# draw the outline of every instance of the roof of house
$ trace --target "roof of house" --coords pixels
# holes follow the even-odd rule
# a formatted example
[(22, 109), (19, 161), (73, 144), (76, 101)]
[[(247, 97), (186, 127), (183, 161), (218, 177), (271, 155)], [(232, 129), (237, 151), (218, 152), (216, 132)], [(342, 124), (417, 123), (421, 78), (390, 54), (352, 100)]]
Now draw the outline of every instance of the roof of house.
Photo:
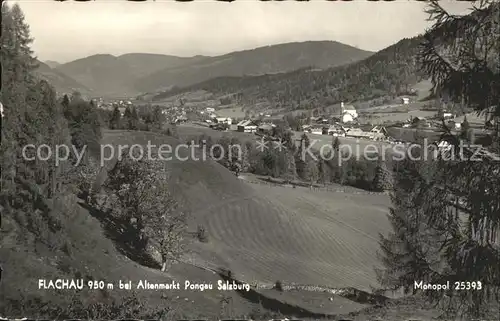
[(238, 126), (256, 126), (256, 123), (251, 120), (244, 120), (240, 121), (237, 125)]
[(261, 124), (259, 127), (259, 129), (266, 130), (271, 130), (274, 126), (271, 124)]
[(343, 109), (344, 111), (351, 110), (355, 111), (356, 110), (354, 106), (352, 105), (344, 105)]

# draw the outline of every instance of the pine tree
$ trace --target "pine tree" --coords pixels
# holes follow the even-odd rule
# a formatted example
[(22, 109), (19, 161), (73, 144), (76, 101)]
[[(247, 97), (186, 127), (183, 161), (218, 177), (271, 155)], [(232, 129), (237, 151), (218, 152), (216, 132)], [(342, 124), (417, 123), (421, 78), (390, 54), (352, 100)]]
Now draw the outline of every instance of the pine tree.
[(306, 175), (307, 153), (305, 156), (305, 149), (307, 149), (310, 145), (310, 141), (308, 136), (304, 133), (301, 137), (299, 146), (295, 154), (295, 165), (297, 174), (300, 178), (305, 179)]
[(110, 120), (110, 129), (119, 129), (120, 127), (121, 118), (121, 114), (117, 106), (113, 110)]
[[(381, 238), (384, 268), (379, 274), (381, 283), (393, 288), (404, 287), (409, 290), (415, 280), (422, 280), (426, 283), (441, 283), (459, 281), (472, 282), (477, 279), (482, 279), (482, 291), (424, 291), (423, 295), (433, 302), (448, 306), (445, 311), (477, 318), (499, 316), (490, 302), (499, 300), (498, 287), (500, 283), (500, 250), (497, 239), (500, 220), (499, 164), (484, 158), (482, 162), (461, 160), (453, 161), (440, 159), (436, 161), (423, 163), (407, 161), (404, 166), (398, 165), (394, 186), (393, 207), (390, 217), (394, 232), (391, 236)], [(500, 41), (498, 25), (500, 6), (498, 2), (481, 2), (471, 14), (463, 17), (449, 14), (435, 1), (431, 1), (428, 12), (435, 21), (434, 26), (425, 34), (419, 58), (425, 72), (431, 76), (434, 95), (446, 94), (454, 102), (471, 107), (480, 112), (499, 102), (500, 95), (499, 56)]]
[(164, 121), (164, 117), (162, 113), (161, 109), (159, 106), (155, 106), (152, 113), (152, 123), (155, 128), (160, 129), (162, 126)]
[(336, 135), (334, 138), (333, 136), (332, 143), (332, 147), (334, 152), (337, 153), (338, 153), (340, 149), (340, 145), (341, 145), (338, 137)]
[(382, 192), (391, 190), (392, 186), (392, 176), (388, 169), (385, 161), (381, 160), (380, 160), (377, 165), (373, 182), (373, 189), (376, 191)]
[(38, 209), (47, 213), (49, 208), (46, 202), (46, 197), (53, 197), (60, 189), (65, 170), (61, 164), (56, 166), (53, 155), (48, 161), (42, 161), (36, 157), (30, 160), (22, 154), (25, 150), (28, 157), (35, 156), (33, 151), (23, 149), (29, 144), (37, 146), (47, 143), (53, 150), (57, 144), (67, 143), (68, 131), (61, 106), (57, 101), (55, 93), (48, 83), (39, 80), (33, 75), (37, 64), (30, 46), (32, 42), (28, 26), (24, 20), (24, 15), (17, 4), (11, 6), (2, 6), (2, 35), (1, 39), (2, 89), (0, 95), (5, 111), (2, 127), (2, 142), (0, 155), (1, 179), (2, 190), (0, 196), (1, 207), (6, 209), (8, 213), (15, 211), (19, 214), (24, 212), (32, 214)]
[(135, 108), (136, 107), (132, 107), (130, 110), (130, 116), (128, 120), (129, 124), (128, 125), (128, 129), (131, 130), (136, 130), (138, 129), (139, 121), (139, 117)]

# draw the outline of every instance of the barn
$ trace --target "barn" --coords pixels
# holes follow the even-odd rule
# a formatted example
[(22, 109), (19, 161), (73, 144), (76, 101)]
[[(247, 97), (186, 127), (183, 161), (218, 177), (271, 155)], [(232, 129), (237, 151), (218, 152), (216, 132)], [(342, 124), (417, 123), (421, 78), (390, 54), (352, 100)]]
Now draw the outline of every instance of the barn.
[(253, 133), (257, 131), (257, 124), (251, 120), (241, 120), (237, 125), (237, 131), (240, 132)]

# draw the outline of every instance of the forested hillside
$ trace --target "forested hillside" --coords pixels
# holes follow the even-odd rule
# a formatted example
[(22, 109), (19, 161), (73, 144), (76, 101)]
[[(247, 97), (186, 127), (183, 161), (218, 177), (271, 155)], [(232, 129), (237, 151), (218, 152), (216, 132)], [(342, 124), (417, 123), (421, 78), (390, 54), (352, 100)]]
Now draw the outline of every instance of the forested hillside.
[(55, 88), (58, 93), (71, 93), (76, 90), (84, 95), (90, 95), (93, 91), (86, 86), (78, 82), (74, 79), (42, 62), (37, 61), (38, 66), (35, 72), (40, 78), (47, 81)]
[(134, 86), (140, 91), (152, 91), (171, 86), (187, 86), (216, 77), (223, 77), (270, 74), (281, 72), (288, 72), (306, 67), (312, 67), (322, 69), (356, 62), (369, 56), (373, 53), (334, 41), (309, 41), (280, 44), (236, 52), (214, 57), (207, 57), (195, 63), (187, 64), (178, 68), (167, 68), (137, 80)]
[(404, 39), (393, 45), (359, 62), (346, 65), (318, 71), (307, 68), (287, 73), (257, 76), (235, 77), (223, 77), (212, 79), (208, 81), (184, 88), (178, 88), (157, 95), (153, 100), (160, 100), (179, 93), (201, 89), (217, 94), (239, 93), (238, 97), (247, 102), (268, 101), (276, 108), (299, 109), (329, 105), (341, 101), (347, 101), (366, 100), (378, 97), (411, 94), (411, 86), (425, 77), (417, 68), (417, 53), (423, 37), (416, 37), (409, 39)]

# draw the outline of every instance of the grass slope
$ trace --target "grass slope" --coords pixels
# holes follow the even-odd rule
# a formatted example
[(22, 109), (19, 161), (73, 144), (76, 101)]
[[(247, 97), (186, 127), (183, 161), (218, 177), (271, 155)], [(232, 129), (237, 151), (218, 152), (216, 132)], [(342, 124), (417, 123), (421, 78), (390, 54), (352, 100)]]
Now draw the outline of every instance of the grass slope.
[[(172, 160), (165, 163), (169, 172), (173, 193), (191, 212), (192, 226), (205, 225), (211, 241), (207, 244), (195, 243), (193, 249), (197, 260), (233, 270), (236, 276), (248, 282), (273, 282), (277, 280), (335, 287), (351, 286), (366, 289), (376, 284), (373, 268), (377, 263), (376, 254), (378, 233), (387, 231), (389, 226), (386, 218), (388, 201), (384, 196), (349, 195), (276, 188), (247, 184), (213, 161), (202, 162), (193, 160), (184, 161)], [(130, 133), (123, 131), (110, 131), (105, 134), (105, 143), (116, 144), (140, 144), (145, 146), (149, 141), (153, 144), (175, 144), (174, 139), (149, 133)]]

